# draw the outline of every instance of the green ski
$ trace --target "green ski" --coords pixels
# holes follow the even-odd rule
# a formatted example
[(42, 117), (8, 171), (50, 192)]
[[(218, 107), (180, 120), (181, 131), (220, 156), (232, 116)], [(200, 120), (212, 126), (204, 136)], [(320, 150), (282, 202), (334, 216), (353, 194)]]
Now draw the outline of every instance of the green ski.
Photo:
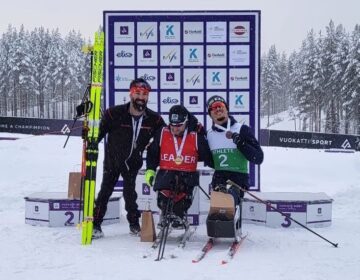
[(95, 196), (96, 182), (96, 173), (98, 153), (98, 137), (99, 133), (100, 111), (103, 77), (104, 44), (104, 32), (95, 32), (95, 38), (94, 45), (91, 51), (92, 58), (91, 61), (92, 65), (91, 70), (91, 84), (89, 100), (90, 104), (86, 122), (87, 122), (88, 131), (86, 139), (85, 156), (83, 161), (85, 164), (84, 168), (85, 174), (83, 181), (82, 191), (83, 197), (83, 209), (82, 232), (81, 245), (88, 245), (92, 243), (93, 217)]

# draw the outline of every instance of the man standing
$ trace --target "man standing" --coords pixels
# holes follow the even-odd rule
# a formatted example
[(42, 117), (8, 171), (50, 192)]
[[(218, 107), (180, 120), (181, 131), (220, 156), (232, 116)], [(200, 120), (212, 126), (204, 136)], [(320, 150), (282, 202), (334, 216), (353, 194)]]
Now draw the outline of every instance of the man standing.
[[(164, 128), (158, 132), (148, 150), (146, 163), (147, 169), (145, 176), (145, 180), (149, 187), (153, 185), (156, 170), (159, 165), (160, 168), (156, 175), (154, 190), (158, 192), (157, 204), (164, 214), (169, 199), (173, 199), (173, 212), (177, 219), (172, 221), (172, 227), (177, 228), (187, 228), (188, 224), (186, 218), (188, 210), (192, 204), (193, 192), (194, 187), (199, 185), (199, 174), (197, 171), (197, 161), (204, 161), (207, 166), (211, 160), (211, 155), (209, 147), (205, 137), (205, 132), (202, 126), (198, 122), (195, 116), (191, 115), (183, 105), (175, 105), (170, 109), (169, 116), (169, 126)], [(159, 227), (165, 226), (165, 221), (160, 220)]]
[(126, 104), (112, 107), (106, 110), (102, 117), (100, 125), (99, 142), (107, 135), (103, 171), (103, 178), (100, 191), (95, 202), (94, 217), (93, 240), (104, 236), (101, 228), (101, 224), (107, 209), (108, 202), (120, 175), (123, 177), (123, 195), (125, 202), (125, 208), (130, 228), (131, 234), (138, 234), (140, 230), (139, 220), (140, 214), (137, 203), (137, 194), (135, 190), (135, 183), (137, 174), (143, 163), (142, 154), (150, 139), (154, 136), (156, 131), (166, 124), (159, 114), (147, 108), (148, 96), (151, 89), (150, 85), (142, 78), (134, 79), (130, 84), (130, 102)]
[[(233, 117), (229, 115), (229, 110), (228, 105), (222, 96), (212, 96), (207, 102), (208, 113), (213, 121), (213, 125), (208, 131), (207, 137), (213, 158), (215, 171), (213, 176), (211, 185), (214, 190), (226, 190), (226, 181), (230, 179), (244, 188), (249, 189), (248, 161), (257, 164), (261, 164), (263, 160), (264, 155), (259, 143), (252, 133), (249, 126), (237, 122)], [(236, 204), (239, 204), (244, 193), (235, 187), (231, 187), (228, 192), (233, 195)]]

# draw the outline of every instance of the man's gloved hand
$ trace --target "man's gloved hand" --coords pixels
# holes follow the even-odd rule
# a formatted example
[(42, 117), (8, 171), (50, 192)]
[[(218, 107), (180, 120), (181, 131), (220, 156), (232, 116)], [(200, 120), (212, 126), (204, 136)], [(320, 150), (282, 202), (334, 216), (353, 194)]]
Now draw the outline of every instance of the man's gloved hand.
[(214, 191), (226, 193), (228, 193), (228, 191), (226, 185), (220, 185), (222, 184), (218, 185), (214, 187)]
[(234, 132), (231, 137), (232, 137), (233, 143), (237, 145), (237, 146), (241, 146), (245, 144), (245, 140), (241, 135), (241, 134)]
[(155, 175), (155, 171), (150, 169), (148, 169), (147, 171), (146, 169), (145, 177), (145, 181), (148, 186), (153, 186), (153, 183)]

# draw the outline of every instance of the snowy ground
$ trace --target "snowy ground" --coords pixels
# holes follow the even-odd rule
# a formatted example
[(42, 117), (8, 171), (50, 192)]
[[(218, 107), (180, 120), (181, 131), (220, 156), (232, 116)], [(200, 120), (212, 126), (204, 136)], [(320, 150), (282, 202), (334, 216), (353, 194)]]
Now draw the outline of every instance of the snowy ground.
[(19, 140), (0, 140), (0, 193), (0, 279), (85, 279), (89, 280), (112, 279), (188, 279), (217, 280), (221, 279), (282, 280), (323, 280), (360, 279), (360, 171), (360, 153), (346, 154), (326, 153), (322, 151), (265, 147), (265, 161), (261, 170), (262, 191), (267, 192), (279, 191), (284, 192), (325, 192), (334, 199), (332, 214), (333, 221), (331, 227), (314, 229), (319, 233), (335, 243), (339, 242), (339, 249), (334, 247), (302, 228), (288, 229), (277, 229), (254, 225), (244, 224), (244, 231), (250, 233), (234, 260), (228, 265), (219, 265), (227, 245), (224, 241), (217, 247), (199, 264), (194, 264), (190, 261), (197, 253), (206, 238), (205, 225), (201, 225), (183, 253), (178, 259), (168, 259), (158, 262), (140, 257), (150, 243), (140, 243), (138, 238), (129, 236), (127, 223), (122, 216), (120, 224), (104, 226), (105, 239), (94, 241), (92, 246), (80, 246), (80, 233), (75, 227), (57, 228), (31, 226), (24, 223), (24, 197), (34, 192), (67, 192), (68, 171), (79, 171), (81, 152), (81, 139), (75, 137), (71, 138), (66, 149), (62, 148), (66, 137), (59, 136), (41, 136), (15, 135), (0, 133), (0, 137), (9, 136), (20, 136)]

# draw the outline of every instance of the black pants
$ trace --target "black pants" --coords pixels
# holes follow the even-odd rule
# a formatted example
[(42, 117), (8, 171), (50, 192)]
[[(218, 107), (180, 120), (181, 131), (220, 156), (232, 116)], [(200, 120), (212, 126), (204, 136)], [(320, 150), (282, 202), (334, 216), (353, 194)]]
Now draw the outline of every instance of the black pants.
[[(167, 204), (170, 198), (171, 199), (173, 200), (173, 207), (169, 210), (172, 211), (177, 216), (181, 218), (182, 218), (186, 215), (189, 208), (191, 207), (193, 198), (193, 187), (188, 187), (183, 194), (185, 195), (182, 198), (182, 193), (173, 193), (169, 195), (164, 195), (162, 191), (160, 191), (158, 191), (157, 204), (158, 208), (164, 213), (166, 210)], [(178, 201), (176, 195), (178, 195), (181, 197)], [(163, 190), (163, 191), (167, 191), (168, 190)]]
[[(211, 185), (212, 189), (220, 188), (227, 185), (227, 180), (231, 180), (242, 187), (243, 188), (247, 190), (249, 187), (249, 181), (248, 183), (249, 178), (248, 174), (226, 171), (215, 171), (212, 180)], [(235, 204), (240, 204), (241, 199), (244, 197), (244, 192), (237, 188), (238, 187), (232, 186), (227, 192), (231, 194), (234, 198)]]
[(139, 222), (140, 213), (138, 210), (138, 206), (136, 202), (137, 198), (137, 194), (135, 189), (136, 183), (136, 177), (139, 170), (133, 171), (132, 170), (123, 172), (112, 169), (108, 171), (104, 171), (103, 178), (100, 191), (97, 198), (95, 202), (94, 217), (94, 225), (101, 225), (104, 217), (107, 210), (107, 206), (109, 199), (112, 194), (117, 181), (120, 175), (123, 177), (123, 195), (125, 202), (125, 209), (127, 212), (127, 219), (130, 224), (135, 224)]

